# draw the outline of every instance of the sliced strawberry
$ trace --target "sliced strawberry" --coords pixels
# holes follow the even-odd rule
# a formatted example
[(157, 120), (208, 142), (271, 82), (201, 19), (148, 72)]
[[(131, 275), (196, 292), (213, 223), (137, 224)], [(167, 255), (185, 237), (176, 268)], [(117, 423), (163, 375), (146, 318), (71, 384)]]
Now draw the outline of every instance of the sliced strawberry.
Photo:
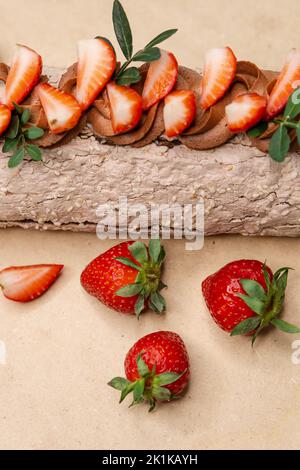
[(189, 90), (178, 90), (170, 93), (165, 99), (164, 112), (164, 116), (165, 132), (168, 137), (174, 137), (180, 134), (190, 126), (193, 121), (195, 117), (196, 111), (196, 101), (195, 96), (193, 92)]
[(176, 82), (178, 75), (178, 64), (175, 56), (171, 53), (160, 49), (161, 57), (157, 60), (150, 63), (149, 69), (146, 78), (142, 95), (143, 101), (143, 109), (146, 110), (159, 101), (166, 97), (166, 96), (173, 88)]
[(17, 45), (17, 49), (13, 59), (12, 65), (9, 71), (5, 88), (5, 104), (12, 110), (14, 106), (13, 103), (21, 103), (31, 91), (38, 82), (40, 78), (42, 70), (42, 60), (41, 56), (31, 49), (26, 46), (21, 45)]
[(115, 70), (116, 66), (116, 57), (113, 49), (105, 39), (87, 39), (78, 42), (78, 58), (77, 81), (76, 97), (83, 110), (87, 109), (93, 102), (108, 82)]
[(7, 106), (0, 104), (0, 136), (5, 132), (8, 127), (10, 123), (11, 117), (11, 112), (9, 108)]
[(46, 83), (42, 83), (37, 86), (38, 95), (46, 115), (50, 130), (55, 134), (61, 133), (69, 130), (75, 127), (81, 115), (81, 109), (79, 104), (73, 96), (58, 89)]
[(42, 265), (20, 266), (6, 268), (0, 271), (0, 286), (2, 287), (4, 296), (9, 299), (20, 302), (28, 302), (35, 299), (43, 294), (52, 284), (57, 278), (64, 266), (63, 265), (47, 264), (40, 264)]
[(208, 51), (206, 55), (204, 69), (202, 84), (201, 83), (202, 91), (200, 104), (203, 109), (208, 109), (224, 96), (224, 95), (232, 83), (236, 73), (237, 60), (232, 50), (228, 47), (221, 48), (214, 48)]
[(139, 123), (142, 113), (142, 98), (136, 91), (129, 87), (125, 86), (119, 86), (114, 82), (110, 82), (107, 86), (108, 95), (110, 104), (113, 130), (115, 134), (118, 134), (132, 130)]
[(290, 95), (291, 95), (297, 86), (299, 86), (300, 74), (300, 50), (292, 49), (289, 54), (286, 62), (276, 82), (274, 87), (271, 92), (267, 106), (267, 111), (266, 115), (268, 120), (272, 119), (282, 111), (286, 104)]
[(230, 104), (226, 106), (226, 114), (228, 125), (229, 130), (233, 132), (242, 132), (246, 131), (257, 124), (261, 120), (265, 114), (267, 103), (267, 99), (264, 97), (255, 93), (245, 93), (235, 98)]

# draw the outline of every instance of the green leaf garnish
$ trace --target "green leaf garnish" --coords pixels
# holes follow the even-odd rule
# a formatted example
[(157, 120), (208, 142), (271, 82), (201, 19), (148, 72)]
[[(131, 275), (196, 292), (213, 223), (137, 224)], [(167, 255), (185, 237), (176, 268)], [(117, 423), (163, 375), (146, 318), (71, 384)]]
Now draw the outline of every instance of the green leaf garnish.
[(135, 54), (132, 60), (135, 61), (149, 62), (154, 61), (159, 59), (161, 55), (160, 50), (159, 48), (155, 47), (153, 48), (146, 48), (143, 50), (142, 50)]
[(30, 117), (30, 111), (27, 107), (22, 113), (21, 118), (20, 120), (22, 125), (24, 125), (29, 121)]
[(40, 148), (36, 145), (31, 144), (27, 144), (25, 148), (26, 148), (27, 153), (34, 161), (38, 161), (42, 160), (42, 154)]
[(296, 118), (300, 113), (300, 101), (299, 99), (300, 87), (299, 87), (291, 94), (286, 105), (284, 112), (284, 116), (287, 120), (291, 120)]
[(151, 48), (160, 43), (166, 40), (173, 35), (179, 30), (177, 29), (170, 29), (161, 33), (148, 43), (145, 47), (145, 49), (147, 48)]
[(25, 152), (24, 147), (20, 147), (20, 148), (15, 151), (15, 152), (10, 158), (8, 162), (8, 166), (9, 168), (13, 168), (17, 166), (23, 161), (25, 154)]
[(273, 135), (271, 139), (269, 149), (269, 153), (272, 159), (278, 162), (283, 162), (289, 150), (290, 145), (291, 141), (288, 132), (287, 128), (281, 123), (277, 131)]
[(5, 137), (9, 139), (15, 139), (17, 136), (19, 131), (20, 123), (19, 117), (17, 114), (13, 114), (11, 120), (8, 130), (6, 132)]
[(30, 127), (24, 131), (24, 134), (27, 139), (32, 140), (38, 139), (44, 135), (44, 130), (40, 128), (36, 127)]
[(249, 130), (248, 129), (247, 135), (251, 138), (257, 138), (261, 136), (267, 129), (268, 128), (268, 124), (264, 121), (261, 121), (259, 124)]
[(119, 0), (114, 0), (112, 18), (113, 16), (113, 23), (115, 34), (121, 49), (126, 59), (129, 60), (132, 56), (133, 49), (132, 40), (132, 35), (131, 30), (127, 16)]
[(119, 85), (128, 86), (132, 84), (137, 83), (141, 80), (141, 76), (139, 71), (138, 68), (134, 67), (129, 67), (131, 68), (126, 69), (123, 73), (116, 78), (116, 83)]

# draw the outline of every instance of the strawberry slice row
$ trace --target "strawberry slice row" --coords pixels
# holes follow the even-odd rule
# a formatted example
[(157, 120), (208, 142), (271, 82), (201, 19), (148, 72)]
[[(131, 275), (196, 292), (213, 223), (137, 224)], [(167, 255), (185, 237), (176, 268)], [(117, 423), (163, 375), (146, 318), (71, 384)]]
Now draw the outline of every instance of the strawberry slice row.
[(233, 132), (244, 132), (248, 130), (252, 127), (256, 125), (265, 115), (267, 104), (267, 98), (256, 93), (246, 93), (237, 97), (225, 108), (228, 125), (229, 130)]
[(170, 93), (165, 99), (164, 112), (164, 116), (165, 132), (167, 137), (171, 138), (177, 136), (186, 130), (192, 123), (195, 117), (196, 111), (196, 100), (195, 96), (193, 92), (189, 90), (178, 90)]

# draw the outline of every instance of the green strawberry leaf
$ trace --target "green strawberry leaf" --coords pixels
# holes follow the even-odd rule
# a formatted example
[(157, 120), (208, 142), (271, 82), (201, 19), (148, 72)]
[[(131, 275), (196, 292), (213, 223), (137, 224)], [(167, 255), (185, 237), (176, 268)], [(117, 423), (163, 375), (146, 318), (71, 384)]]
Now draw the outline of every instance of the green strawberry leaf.
[(146, 247), (144, 243), (139, 241), (136, 242), (129, 246), (129, 250), (134, 259), (135, 259), (141, 264), (143, 264), (147, 262), (148, 260), (148, 252)]
[(152, 388), (152, 394), (154, 398), (160, 401), (169, 401), (171, 398), (171, 391), (168, 389), (163, 387), (157, 386), (156, 386)]
[(290, 145), (291, 141), (287, 129), (282, 123), (277, 130), (273, 135), (270, 142), (269, 149), (269, 154), (273, 160), (279, 162), (283, 162), (289, 150)]
[(271, 324), (280, 330), (287, 333), (300, 333), (300, 328), (285, 321), (281, 319), (275, 318), (271, 321)]
[(144, 397), (143, 397), (145, 386), (145, 379), (141, 379), (141, 380), (136, 381), (133, 388), (133, 401), (130, 406), (131, 407), (144, 401)]
[(261, 122), (254, 127), (252, 127), (249, 131), (248, 129), (247, 135), (251, 138), (257, 138), (261, 136), (267, 129), (268, 128), (268, 124), (264, 121), (261, 121)]
[(168, 372), (162, 373), (156, 376), (154, 380), (155, 385), (163, 386), (171, 384), (177, 381), (186, 371), (184, 371), (184, 372), (180, 374), (172, 372)]
[(157, 263), (158, 261), (161, 249), (160, 239), (150, 239), (149, 244), (149, 251), (151, 259), (154, 263)]
[(286, 105), (284, 112), (284, 117), (289, 120), (295, 119), (300, 113), (300, 101), (299, 99), (300, 87), (299, 87), (291, 94)]
[(266, 268), (266, 261), (263, 266), (263, 273), (267, 289), (268, 290), (269, 290), (271, 283), (270, 277), (268, 272)]
[(121, 395), (120, 398), (119, 403), (122, 403), (123, 401), (129, 393), (131, 393), (135, 385), (135, 382), (129, 382), (128, 386), (121, 391)]
[(179, 30), (177, 29), (170, 29), (161, 33), (148, 43), (145, 47), (145, 49), (151, 48), (162, 42), (166, 40), (173, 35)]
[(151, 307), (155, 312), (160, 314), (161, 313), (165, 310), (166, 306), (165, 300), (164, 299), (161, 294), (157, 291), (155, 291), (150, 294), (150, 305)]
[(135, 313), (138, 318), (139, 318), (140, 314), (141, 314), (145, 307), (145, 298), (143, 294), (140, 294), (135, 304)]
[(147, 365), (143, 359), (142, 358), (142, 354), (144, 353), (140, 353), (137, 358), (137, 366), (140, 377), (144, 377), (151, 373)]
[(255, 280), (247, 279), (240, 279), (240, 283), (242, 286), (244, 290), (248, 295), (248, 296), (259, 299), (259, 300), (264, 301), (266, 300), (266, 294), (264, 289), (262, 285), (256, 281)]
[(236, 295), (243, 300), (252, 311), (259, 315), (261, 315), (264, 311), (265, 303), (260, 300), (256, 298), (250, 297), (240, 293), (237, 293)]
[(118, 75), (116, 79), (116, 83), (121, 86), (121, 85), (128, 86), (132, 84), (137, 83), (141, 80), (141, 76), (138, 68), (136, 67), (132, 67), (128, 68), (123, 72), (119, 75)]
[(125, 286), (116, 291), (115, 295), (123, 297), (130, 297), (134, 296), (139, 293), (140, 293), (143, 288), (142, 284), (137, 283), (133, 283)]
[(251, 317), (243, 321), (236, 326), (232, 331), (230, 335), (232, 336), (243, 335), (247, 334), (256, 329), (259, 325), (262, 319), (258, 316), (254, 316), (256, 317)]
[(134, 56), (132, 60), (135, 61), (149, 62), (154, 61), (159, 59), (161, 55), (160, 50), (159, 48), (155, 47), (151, 48), (146, 48), (143, 50), (137, 52)]
[(109, 383), (108, 381), (108, 385), (117, 390), (122, 391), (126, 389), (130, 383), (127, 379), (120, 377), (114, 377)]
[(126, 59), (129, 60), (132, 56), (133, 47), (132, 42), (132, 35), (131, 30), (127, 16), (119, 0), (114, 0), (113, 9), (113, 23), (115, 34), (121, 49)]
[(117, 257), (115, 259), (123, 264), (128, 266), (131, 267), (136, 270), (141, 271), (141, 267), (136, 264), (128, 258), (124, 257)]

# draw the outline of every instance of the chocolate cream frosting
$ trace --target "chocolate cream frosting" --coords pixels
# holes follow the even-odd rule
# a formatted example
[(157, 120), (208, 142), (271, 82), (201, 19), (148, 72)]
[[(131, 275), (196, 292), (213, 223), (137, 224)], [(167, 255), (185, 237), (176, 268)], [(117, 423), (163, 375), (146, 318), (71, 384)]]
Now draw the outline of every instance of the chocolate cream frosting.
[[(128, 145), (135, 147), (142, 147), (154, 142), (166, 145), (174, 145), (180, 143), (191, 149), (200, 150), (212, 149), (229, 141), (234, 135), (228, 128), (225, 115), (225, 108), (235, 97), (246, 92), (255, 92), (261, 95), (268, 96), (274, 86), (278, 73), (269, 71), (262, 71), (253, 63), (246, 61), (239, 61), (235, 78), (232, 85), (223, 98), (205, 112), (200, 106), (201, 87), (202, 77), (197, 71), (179, 65), (178, 78), (174, 89), (189, 89), (195, 93), (197, 104), (197, 113), (194, 122), (182, 135), (171, 141), (164, 136), (163, 102), (155, 104), (147, 111), (143, 113), (140, 123), (134, 130), (120, 135), (114, 135), (112, 126), (109, 102), (106, 90), (101, 93), (95, 101), (90, 109), (83, 114), (76, 127), (67, 132), (59, 134), (52, 134), (49, 130), (46, 117), (40, 102), (34, 89), (21, 106), (30, 109), (31, 115), (28, 125), (40, 127), (45, 130), (44, 136), (34, 142), (41, 147), (49, 147), (66, 144), (80, 133), (88, 122), (92, 128), (94, 135), (98, 138), (104, 139), (106, 143), (119, 146)], [(58, 88), (73, 95), (75, 89), (77, 76), (77, 63), (73, 63), (61, 77)], [(267, 129), (259, 138), (251, 139), (251, 144), (267, 154), (271, 136), (276, 130), (278, 126), (270, 122)], [(133, 86), (141, 95), (149, 65), (145, 64), (140, 67), (141, 81)], [(9, 69), (6, 64), (0, 63), (0, 81), (5, 83)], [(296, 145), (296, 134), (291, 130), (291, 141)], [(47, 76), (42, 76), (41, 81), (48, 81)]]

